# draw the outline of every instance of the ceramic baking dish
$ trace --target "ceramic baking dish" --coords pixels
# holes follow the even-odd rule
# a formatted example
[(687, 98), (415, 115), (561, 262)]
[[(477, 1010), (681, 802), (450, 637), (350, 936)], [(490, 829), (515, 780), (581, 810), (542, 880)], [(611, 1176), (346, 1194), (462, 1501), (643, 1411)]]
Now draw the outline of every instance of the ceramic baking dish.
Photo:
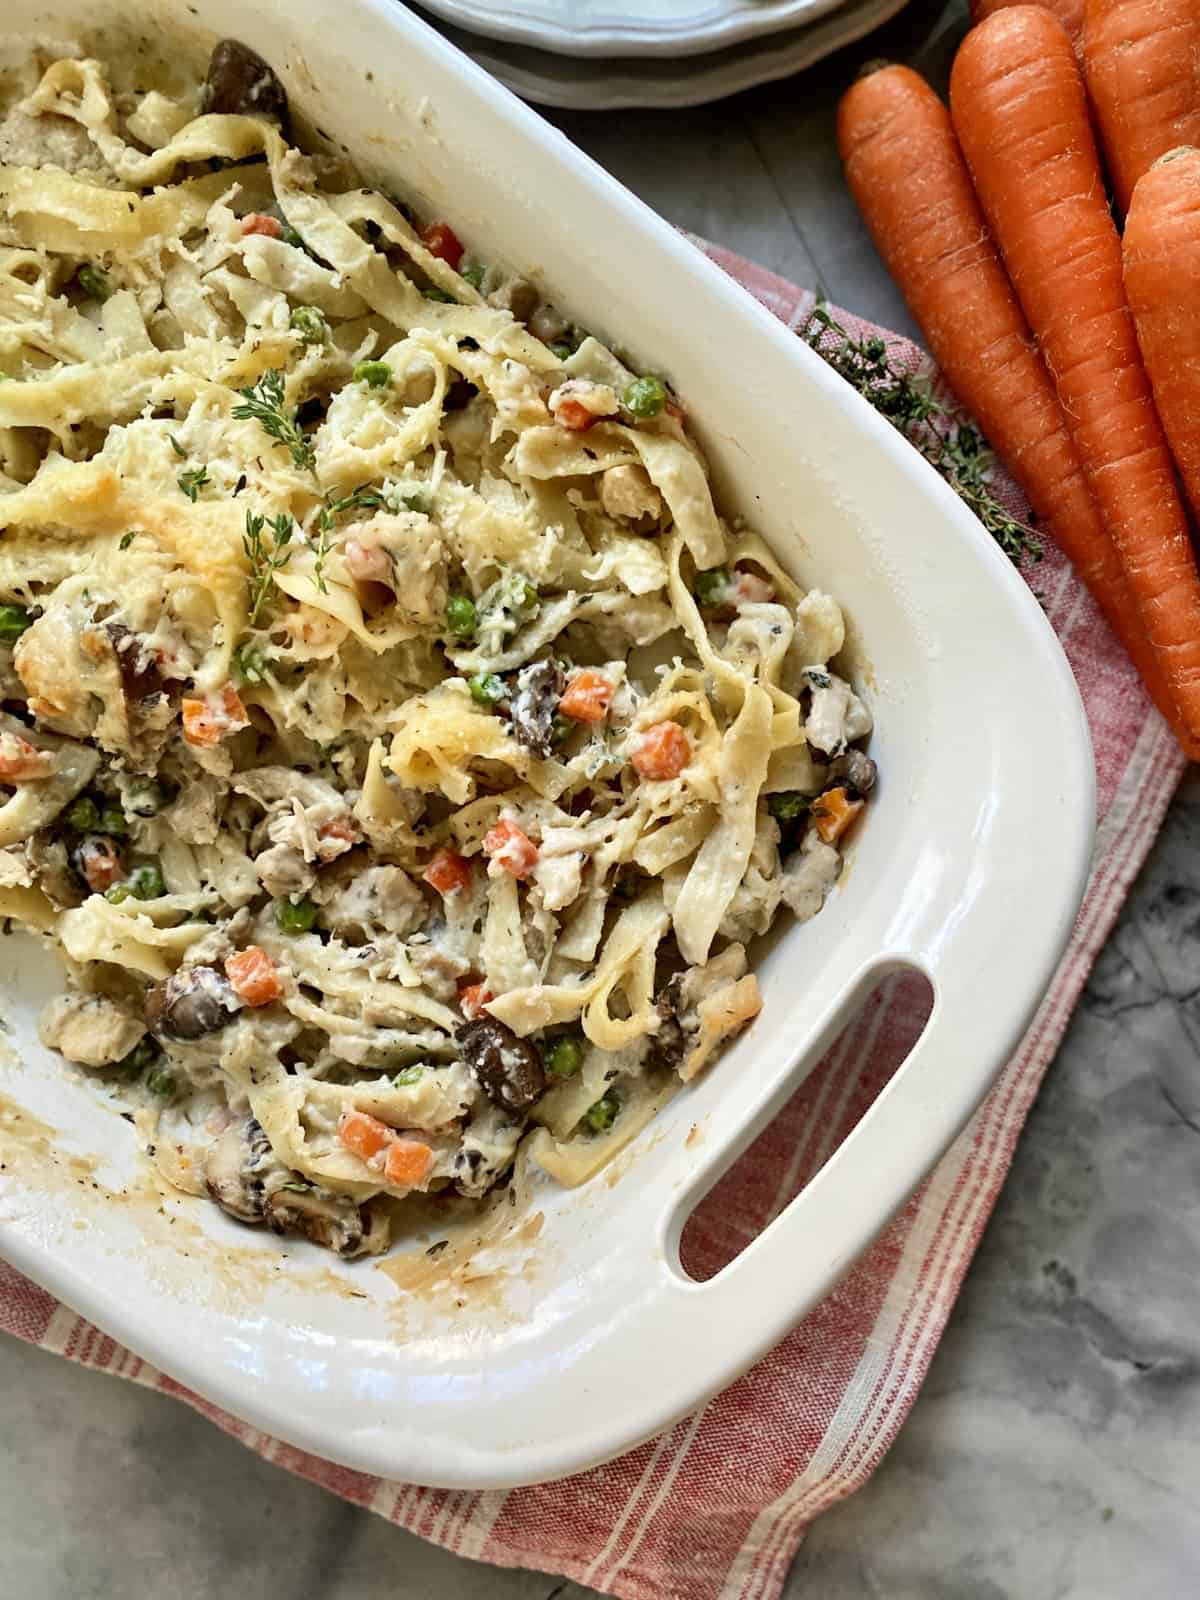
[[(382, 0), (340, 0), (335, 28), (317, 0), (205, 0), (203, 35), (186, 0), (9, 0), (2, 31), (78, 37), (101, 53), (134, 48), (201, 71), (213, 37), (232, 33), (269, 58), (309, 122), (433, 215), (446, 216), (481, 253), (540, 279), (582, 320), (673, 379), (710, 457), (723, 504), (744, 511), (797, 574), (837, 595), (853, 620), (858, 674), (875, 709), (881, 782), (841, 883), (818, 919), (785, 931), (760, 958), (764, 1013), (711, 1073), (677, 1097), (610, 1170), (577, 1191), (540, 1188), (506, 1235), (487, 1242), (470, 1266), (339, 1264), (307, 1246), (242, 1229), (205, 1202), (164, 1195), (147, 1177), (130, 1123), (36, 1044), (35, 1014), (57, 985), (53, 962), (28, 939), (0, 940), (0, 983), (11, 1048), (0, 1068), (0, 1250), (19, 1268), (153, 1363), (223, 1407), (299, 1446), (363, 1470), (437, 1486), (495, 1488), (566, 1474), (615, 1455), (668, 1424), (741, 1373), (823, 1296), (939, 1157), (1016, 1046), (1061, 953), (1086, 880), (1094, 808), (1092, 757), (1082, 711), (1064, 656), (1028, 590), (950, 491), (873, 411), (758, 305), (564, 139), (403, 10)], [(793, 1204), (724, 1271), (701, 1285), (681, 1272), (676, 1244), (689, 1211), (785, 1101), (878, 976), (904, 964), (926, 973), (936, 993), (931, 1019), (914, 1052), (858, 1127)]]

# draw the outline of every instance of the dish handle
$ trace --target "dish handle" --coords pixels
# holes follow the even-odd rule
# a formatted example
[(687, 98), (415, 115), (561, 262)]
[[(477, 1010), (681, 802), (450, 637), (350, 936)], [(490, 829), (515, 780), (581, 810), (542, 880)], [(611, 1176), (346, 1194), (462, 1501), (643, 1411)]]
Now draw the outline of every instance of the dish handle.
[[(916, 1188), (913, 1173), (927, 1174), (968, 1121), (976, 1101), (953, 1087), (967, 1077), (959, 1068), (986, 1050), (997, 1073), (1015, 1050), (1029, 1018), (1006, 1026), (989, 998), (983, 970), (961, 971), (963, 950), (937, 952), (948, 961), (904, 955), (875, 966), (874, 977), (899, 966), (922, 971), (934, 988), (933, 1007), (920, 1038), (874, 1103), (814, 1177), (739, 1255), (706, 1282), (688, 1278), (679, 1261), (679, 1239), (692, 1210), (759, 1131), (762, 1124), (748, 1129), (738, 1148), (698, 1181), (666, 1216), (659, 1257), (666, 1303), (672, 1317), (687, 1316), (704, 1334), (695, 1344), (707, 1374), (722, 1367), (713, 1347), (725, 1347), (725, 1381), (742, 1372), (784, 1336), (841, 1279), (886, 1223), (880, 1216), (879, 1195), (895, 1196), (894, 1216)], [(823, 1049), (828, 1032), (806, 1054)]]

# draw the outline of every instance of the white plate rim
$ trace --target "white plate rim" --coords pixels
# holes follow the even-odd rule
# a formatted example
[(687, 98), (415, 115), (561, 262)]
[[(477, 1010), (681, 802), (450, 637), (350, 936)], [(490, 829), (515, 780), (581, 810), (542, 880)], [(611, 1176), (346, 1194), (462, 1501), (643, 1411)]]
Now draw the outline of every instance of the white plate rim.
[(768, 41), (759, 40), (726, 53), (689, 59), (689, 70), (676, 76), (666, 75), (650, 61), (609, 60), (603, 73), (595, 63), (595, 76), (574, 74), (568, 61), (553, 54), (520, 46), (520, 56), (510, 55), (502, 43), (474, 37), (458, 29), (438, 25), (442, 33), (514, 93), (535, 104), (564, 110), (609, 111), (638, 108), (670, 110), (698, 106), (792, 76), (845, 46), (852, 44), (896, 16), (910, 0), (861, 0), (846, 11)]
[(480, 5), (467, 0), (423, 0), (424, 9), (474, 34), (569, 57), (653, 57), (703, 54), (807, 24), (851, 4), (854, 0), (720, 0), (674, 21), (648, 22), (628, 13), (622, 17), (615, 0), (593, 22), (579, 16), (568, 0), (531, 0), (520, 8), (495, 0)]

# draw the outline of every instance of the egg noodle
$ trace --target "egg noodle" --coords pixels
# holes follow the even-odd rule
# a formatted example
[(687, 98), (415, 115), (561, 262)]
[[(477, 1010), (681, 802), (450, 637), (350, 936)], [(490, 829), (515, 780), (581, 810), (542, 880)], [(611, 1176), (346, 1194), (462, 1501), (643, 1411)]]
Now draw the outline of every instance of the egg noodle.
[(840, 868), (838, 841), (874, 781), (865, 706), (828, 663), (843, 647), (843, 616), (830, 597), (798, 589), (758, 537), (720, 518), (682, 411), (662, 379), (640, 375), (519, 280), (470, 256), (446, 223), (423, 226), (334, 158), (293, 148), (282, 86), (259, 58), (227, 40), (186, 96), (117, 87), (99, 60), (36, 59), (0, 125), (0, 914), (47, 937), (65, 960), (67, 983), (42, 1020), (43, 1041), (126, 1096), (159, 1107), (154, 1155), (172, 1182), (278, 1231), (299, 1231), (348, 1255), (385, 1248), (398, 1202), (414, 1191), (480, 1197), (510, 1173), (518, 1147), (564, 1184), (591, 1175), (761, 1007), (744, 948), (786, 908), (798, 918), (817, 913)]

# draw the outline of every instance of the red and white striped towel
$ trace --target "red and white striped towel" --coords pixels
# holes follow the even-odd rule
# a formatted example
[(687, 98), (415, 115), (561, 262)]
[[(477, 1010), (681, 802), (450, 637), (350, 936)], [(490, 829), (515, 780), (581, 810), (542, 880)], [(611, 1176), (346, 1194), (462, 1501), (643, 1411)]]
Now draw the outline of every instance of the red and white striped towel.
[[(448, 1493), (370, 1478), (286, 1447), (209, 1405), (134, 1357), (10, 1269), (0, 1265), (0, 1329), (88, 1365), (173, 1393), (272, 1461), (463, 1555), (496, 1563), (544, 1569), (635, 1600), (774, 1600), (806, 1527), (821, 1512), (865, 1482), (882, 1459), (912, 1405), (1009, 1166), (1023, 1123), (1094, 960), (1160, 824), (1185, 762), (1089, 597), (1055, 550), (1029, 574), (1074, 669), (1090, 722), (1098, 767), (1099, 829), (1090, 885), (1069, 948), (1021, 1048), (974, 1119), (928, 1181), (831, 1296), (749, 1374), (691, 1418), (615, 1463), (563, 1482), (509, 1493)], [(923, 992), (909, 981), (881, 991), (755, 1147), (755, 1161), (737, 1166), (707, 1200), (687, 1236), (688, 1264), (699, 1275), (713, 1272), (800, 1189), (863, 1114), (904, 1055), (924, 1019)], [(795, 326), (812, 301), (796, 287), (726, 252), (711, 249), (712, 257), (783, 321)], [(897, 358), (920, 364), (921, 352), (900, 341)]]

